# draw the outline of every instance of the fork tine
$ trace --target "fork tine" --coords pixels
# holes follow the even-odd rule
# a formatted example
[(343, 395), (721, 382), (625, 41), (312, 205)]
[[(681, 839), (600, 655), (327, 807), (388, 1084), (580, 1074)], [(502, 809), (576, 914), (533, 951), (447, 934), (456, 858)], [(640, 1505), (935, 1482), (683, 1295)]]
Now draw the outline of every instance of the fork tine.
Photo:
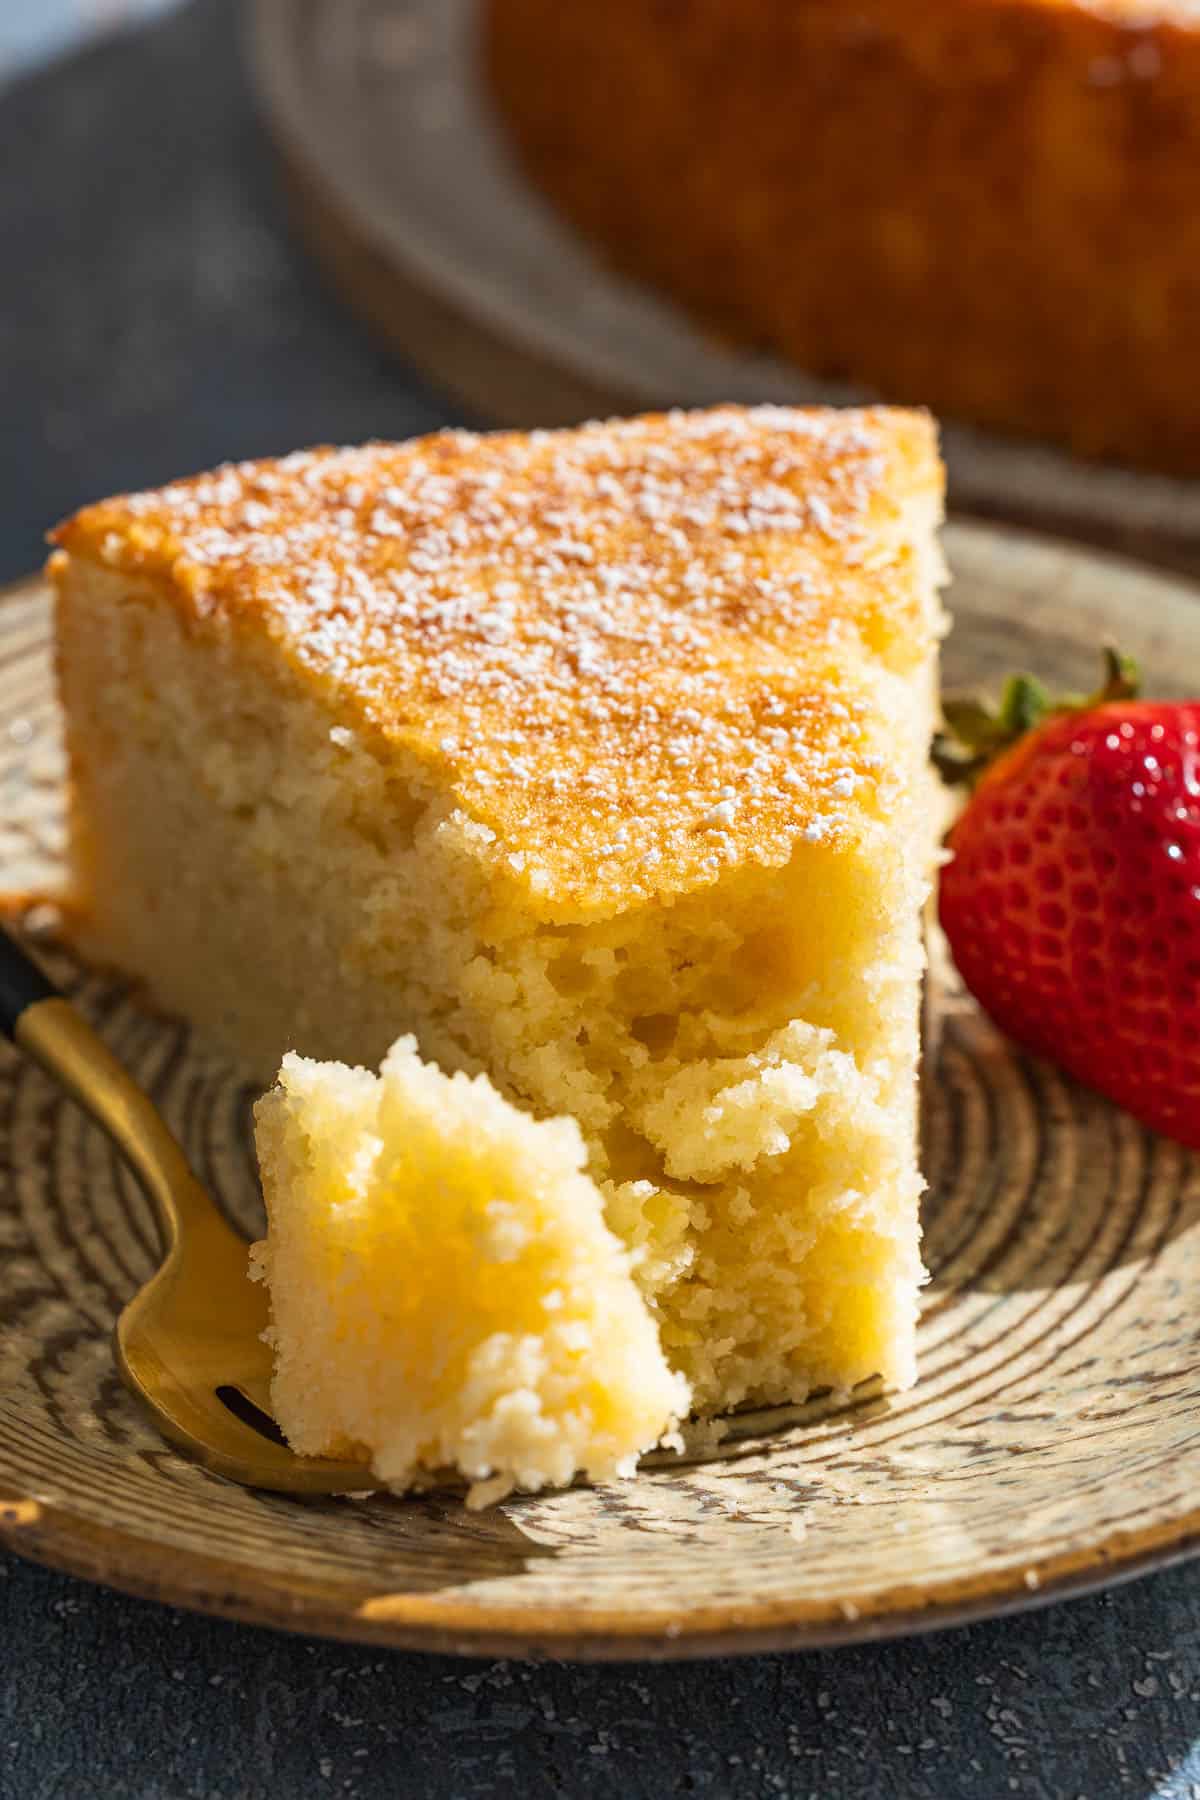
[(157, 1210), (167, 1247), (164, 1264), (122, 1311), (115, 1332), (116, 1361), (125, 1383), (151, 1413), (164, 1436), (208, 1469), (240, 1484), (283, 1492), (312, 1494), (366, 1491), (377, 1486), (365, 1464), (301, 1457), (236, 1416), (217, 1396), (222, 1385), (239, 1389), (269, 1418), (270, 1355), (262, 1335), (268, 1319), (266, 1297), (248, 1280), (246, 1248), (193, 1176), (181, 1149), (147, 1095), (140, 1090), (98, 1036), (7, 934), (0, 930), (0, 1027), (100, 1124), (137, 1175)]
[[(370, 1491), (379, 1486), (367, 1465), (328, 1459), (300, 1457), (285, 1444), (275, 1442), (231, 1412), (212, 1386), (179, 1381), (157, 1353), (151, 1337), (140, 1328), (139, 1305), (149, 1291), (145, 1288), (122, 1313), (116, 1329), (116, 1357), (123, 1379), (169, 1441), (210, 1471), (245, 1486), (301, 1494), (329, 1494)], [(233, 1374), (225, 1385), (244, 1387)]]

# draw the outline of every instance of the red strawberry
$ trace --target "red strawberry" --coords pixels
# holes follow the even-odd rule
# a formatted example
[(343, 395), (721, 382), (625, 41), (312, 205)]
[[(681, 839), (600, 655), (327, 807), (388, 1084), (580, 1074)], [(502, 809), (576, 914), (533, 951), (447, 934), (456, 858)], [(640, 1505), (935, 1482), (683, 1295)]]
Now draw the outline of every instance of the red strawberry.
[(947, 704), (947, 719), (980, 755), (957, 763), (969, 773), (982, 773), (948, 840), (953, 857), (941, 874), (939, 913), (956, 962), (967, 987), (1008, 1035), (1118, 1102), (1147, 1125), (1200, 1149), (1200, 702), (1160, 703), (1134, 700), (1128, 666), (1111, 657), (1109, 685), (1095, 702), (1050, 710), (1040, 686), (1021, 676), (1011, 682), (997, 720), (973, 704)]

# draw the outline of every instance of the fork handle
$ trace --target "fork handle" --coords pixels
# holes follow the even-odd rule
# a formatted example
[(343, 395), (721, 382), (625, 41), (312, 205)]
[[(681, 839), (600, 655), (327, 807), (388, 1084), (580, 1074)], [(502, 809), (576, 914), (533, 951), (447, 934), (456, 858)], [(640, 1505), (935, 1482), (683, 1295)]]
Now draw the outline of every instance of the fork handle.
[(37, 965), (19, 946), (6, 929), (0, 929), (0, 1031), (15, 1042), (21, 1015), (38, 1002), (59, 997), (57, 990)]
[(182, 1228), (230, 1231), (219, 1212), (194, 1179), (181, 1148), (147, 1094), (142, 1091), (92, 1027), (5, 930), (0, 927), (0, 1031), (37, 1064), (104, 1130), (141, 1180), (156, 1207), (168, 1246), (176, 1245)]

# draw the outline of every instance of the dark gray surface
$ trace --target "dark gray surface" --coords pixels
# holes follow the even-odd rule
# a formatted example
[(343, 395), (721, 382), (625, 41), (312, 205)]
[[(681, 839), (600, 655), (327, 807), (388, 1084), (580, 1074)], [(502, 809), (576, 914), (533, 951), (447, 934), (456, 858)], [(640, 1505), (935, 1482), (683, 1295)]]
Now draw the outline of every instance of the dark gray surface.
[(6, 1800), (118, 1795), (133, 1800), (306, 1800), (307, 1795), (375, 1800), (492, 1800), (493, 1796), (652, 1800), (681, 1795), (843, 1800), (987, 1800), (1012, 1795), (1058, 1800), (1114, 1795), (1194, 1800), (1200, 1793), (1200, 1752), (1191, 1753), (1200, 1701), (1197, 1580), (1162, 1574), (1120, 1591), (1010, 1621), (892, 1646), (690, 1665), (596, 1668), (465, 1662), (314, 1643), (190, 1617), (13, 1563), (0, 1583), (0, 1622), (8, 1665), (0, 1692), (0, 1790)]
[[(673, 1667), (590, 1669), (465, 1663), (310, 1643), (181, 1615), (0, 1558), (0, 1800), (216, 1800), (537, 1795), (910, 1797), (1200, 1800), (1200, 1568), (1163, 1573), (1105, 1596), (937, 1638), (856, 1651)], [(380, 355), (326, 295), (291, 244), (237, 58), (232, 0), (215, 0), (0, 94), (0, 372), (3, 391), (0, 580), (36, 564), (44, 526), (80, 502), (116, 488), (159, 481), (219, 459), (287, 449), (308, 441), (408, 434), (451, 418), (449, 406)]]

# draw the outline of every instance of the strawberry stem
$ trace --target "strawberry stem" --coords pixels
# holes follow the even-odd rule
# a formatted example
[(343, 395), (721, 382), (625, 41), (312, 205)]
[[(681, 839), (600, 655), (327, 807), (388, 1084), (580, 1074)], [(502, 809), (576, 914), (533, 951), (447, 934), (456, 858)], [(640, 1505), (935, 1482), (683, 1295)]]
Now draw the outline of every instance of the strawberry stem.
[(931, 756), (940, 774), (950, 785), (974, 785), (989, 764), (1050, 717), (1136, 697), (1139, 690), (1139, 671), (1136, 662), (1112, 646), (1104, 646), (1104, 682), (1091, 696), (1069, 695), (1053, 699), (1043, 683), (1028, 673), (1016, 673), (1006, 680), (998, 705), (993, 708), (973, 695), (945, 696), (942, 707), (945, 729), (936, 735)]
[(1106, 645), (1103, 652), (1105, 668), (1105, 681), (1100, 690), (1085, 704), (1090, 707), (1120, 700), (1137, 698), (1140, 690), (1140, 670), (1136, 660), (1119, 652), (1113, 645)]

